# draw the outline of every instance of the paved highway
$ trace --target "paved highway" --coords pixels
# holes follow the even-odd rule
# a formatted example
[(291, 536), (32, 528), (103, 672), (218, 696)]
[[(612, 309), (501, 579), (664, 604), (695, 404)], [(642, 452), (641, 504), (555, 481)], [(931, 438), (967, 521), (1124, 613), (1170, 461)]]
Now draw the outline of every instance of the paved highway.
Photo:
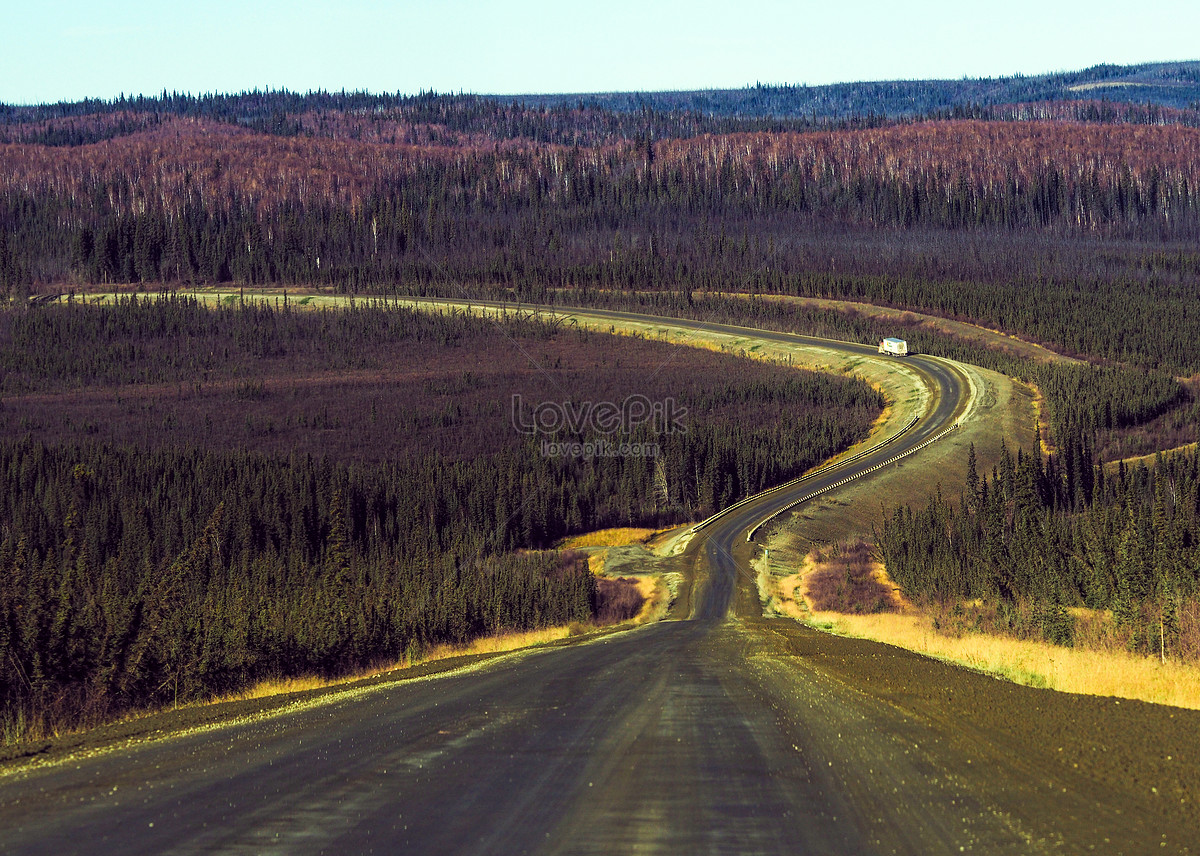
[[(696, 535), (685, 558), (695, 566), (696, 587), (684, 593), (668, 621), (574, 646), (512, 655), (474, 673), (392, 684), (284, 715), (160, 741), (0, 779), (0, 852), (161, 854), (224, 853), (934, 853), (1185, 852), (1199, 837), (1188, 779), (1153, 770), (1154, 791), (1129, 759), (1173, 752), (1177, 768), (1196, 770), (1197, 715), (1143, 705), (1066, 696), (1009, 685), (890, 647), (820, 634), (785, 620), (763, 620), (749, 579), (746, 531), (772, 510), (815, 488), (812, 480), (726, 515)], [(929, 414), (881, 456), (918, 444), (955, 418), (962, 392), (954, 372), (941, 362), (920, 363), (938, 388)], [(877, 460), (872, 454), (851, 465), (867, 469)]]

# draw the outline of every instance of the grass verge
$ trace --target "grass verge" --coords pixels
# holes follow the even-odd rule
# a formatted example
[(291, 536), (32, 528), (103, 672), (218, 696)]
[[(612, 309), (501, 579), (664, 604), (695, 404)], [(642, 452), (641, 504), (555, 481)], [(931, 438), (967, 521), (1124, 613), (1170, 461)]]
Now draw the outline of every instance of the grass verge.
[(228, 702), (251, 700), (344, 685), (407, 669), (418, 665), (471, 655), (503, 653), (536, 646), (583, 634), (594, 628), (579, 623), (518, 632), (505, 632), (478, 638), (464, 646), (435, 646), (419, 657), (399, 661), (382, 668), (372, 669), (335, 679), (326, 679), (316, 676), (307, 676), (263, 681), (240, 692), (212, 699), (202, 703), (209, 706)]
[(850, 615), (832, 612), (811, 612), (806, 620), (812, 625), (831, 632), (888, 643), (1022, 684), (1073, 693), (1130, 699), (1200, 710), (1200, 667), (1168, 660), (1165, 664), (1156, 659), (1124, 652), (1080, 650), (1042, 642), (971, 633), (960, 637), (945, 636), (934, 629), (928, 616), (920, 613), (880, 613), (868, 615)]
[(592, 547), (626, 546), (632, 544), (643, 544), (660, 531), (646, 528), (612, 528), (593, 532), (585, 533), (563, 539), (557, 546), (558, 549), (576, 549)]

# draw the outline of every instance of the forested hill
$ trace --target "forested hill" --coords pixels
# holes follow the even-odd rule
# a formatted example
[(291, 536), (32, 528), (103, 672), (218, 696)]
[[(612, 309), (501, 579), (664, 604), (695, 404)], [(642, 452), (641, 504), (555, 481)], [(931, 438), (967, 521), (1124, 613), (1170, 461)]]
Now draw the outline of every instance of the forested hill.
[(908, 80), (857, 82), (815, 86), (757, 84), (749, 88), (649, 93), (625, 93), (542, 95), (522, 95), (518, 99), (522, 104), (553, 107), (580, 103), (621, 112), (646, 110), (693, 112), (712, 117), (763, 117), (836, 120), (872, 116), (895, 119), (1053, 101), (1086, 102), (1094, 99), (1196, 111), (1200, 100), (1200, 61), (1126, 65), (1103, 64), (1079, 71), (994, 78), (965, 78), (958, 80)]

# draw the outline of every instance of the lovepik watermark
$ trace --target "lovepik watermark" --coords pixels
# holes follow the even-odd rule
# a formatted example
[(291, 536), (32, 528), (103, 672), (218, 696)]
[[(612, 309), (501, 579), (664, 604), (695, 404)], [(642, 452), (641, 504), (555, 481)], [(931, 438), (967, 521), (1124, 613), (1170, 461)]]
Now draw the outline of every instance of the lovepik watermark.
[(580, 458), (627, 458), (632, 457), (655, 458), (660, 457), (661, 451), (658, 443), (614, 443), (605, 439), (594, 441), (557, 441), (543, 440), (540, 445), (541, 454), (545, 457)]
[[(519, 395), (513, 395), (511, 403), (512, 425), (518, 433), (529, 436), (542, 436), (541, 453), (546, 457), (598, 458), (659, 457), (662, 452), (656, 442), (632, 442), (613, 438), (624, 437), (685, 433), (687, 409), (670, 398), (655, 401), (644, 395), (634, 394), (621, 401), (599, 401), (527, 402)], [(582, 440), (566, 439), (562, 437), (587, 438)]]
[(634, 394), (619, 402), (609, 401), (556, 402), (550, 401), (526, 403), (520, 394), (512, 395), (512, 425), (521, 434), (529, 435), (567, 433), (577, 436), (585, 434), (611, 435), (616, 434), (630, 435), (643, 426), (647, 426), (651, 432), (658, 434), (687, 433), (686, 421), (687, 409), (670, 398), (655, 401), (644, 395)]

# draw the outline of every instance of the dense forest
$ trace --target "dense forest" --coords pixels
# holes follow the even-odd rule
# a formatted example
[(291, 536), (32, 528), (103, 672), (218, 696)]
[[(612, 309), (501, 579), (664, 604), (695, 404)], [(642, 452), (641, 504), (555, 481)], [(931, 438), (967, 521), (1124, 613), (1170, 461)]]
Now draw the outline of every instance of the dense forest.
[[(461, 643), (488, 632), (588, 620), (604, 607), (585, 562), (569, 553), (538, 552), (565, 534), (613, 525), (661, 524), (694, 519), (808, 468), (863, 436), (883, 404), (878, 394), (859, 382), (656, 343), (587, 333), (524, 316), (490, 320), (461, 314), (429, 315), (375, 301), (338, 311), (239, 303), (208, 309), (188, 297), (127, 298), (112, 306), (46, 305), (0, 315), (0, 361), (4, 366), (0, 430), (0, 687), (9, 726), (39, 729), (95, 722), (130, 709), (202, 699), (261, 679), (311, 673), (335, 675), (398, 659), (434, 643)], [(583, 424), (532, 436), (518, 431), (506, 403), (516, 393), (532, 401), (619, 401), (632, 393), (659, 401), (675, 396), (682, 423), (639, 421), (617, 436)], [(545, 453), (544, 442), (641, 444), (648, 453), (608, 456)], [(775, 416), (747, 425), (746, 408)]]
[[(705, 288), (751, 275), (773, 288), (813, 270), (804, 242), (841, 247), (846, 227), (926, 234), (927, 253), (936, 253), (938, 231), (1055, 234), (1064, 242), (1094, 236), (1159, 242), (1157, 252), (1195, 279), (1195, 251), (1182, 249), (1200, 233), (1200, 130), (1176, 126), (1101, 125), (1053, 121), (936, 121), (859, 130), (709, 135), (680, 139), (631, 138), (590, 147), (541, 144), (526, 139), (418, 145), (323, 137), (277, 137), (225, 123), (167, 115), (131, 134), (82, 146), (0, 144), (0, 285), (8, 294), (61, 283), (306, 283), (354, 291), (403, 290), (449, 282), (538, 290), (558, 286), (605, 288)], [(1062, 287), (1087, 284), (1093, 270), (1051, 261), (1040, 273)], [(894, 264), (872, 273), (898, 274)]]
[(313, 135), (280, 136), (213, 119), (163, 111), (100, 113), (113, 138), (85, 145), (0, 144), (0, 289), (9, 296), (120, 283), (155, 289), (217, 282), (328, 287), (347, 292), (472, 294), (582, 303), (612, 291), (744, 291), (853, 299), (920, 310), (1024, 335), (1065, 353), (1189, 375), (1200, 369), (1200, 321), (1190, 302), (1200, 281), (1199, 130), (1173, 125), (1103, 124), (1064, 119), (927, 121), (868, 128), (665, 137), (622, 125), (631, 115), (613, 113), (615, 143), (549, 145), (514, 129), (455, 133), (441, 142), (394, 142), (386, 116), (333, 111), (303, 116), (317, 125)]
[[(351, 292), (506, 294), (539, 301), (566, 289), (569, 302), (587, 301), (599, 290), (759, 291), (859, 299), (971, 320), (1042, 341), (1063, 352), (1193, 373), (1200, 334), (1189, 300), (1200, 280), (1199, 130), (1158, 120), (1138, 124), (1129, 101), (1092, 105), (1114, 121), (1091, 121), (1070, 104), (1048, 102), (959, 112), (968, 118), (765, 132), (671, 125), (657, 112), (507, 105), (474, 96), (420, 96), (380, 101), (364, 94), (297, 96), (282, 92), (199, 98), (165, 94), (158, 99), (7, 109), (0, 148), (0, 291), (9, 296), (97, 284), (137, 284), (154, 288), (220, 282), (320, 286)], [(1127, 312), (1105, 311), (1118, 300)]]

